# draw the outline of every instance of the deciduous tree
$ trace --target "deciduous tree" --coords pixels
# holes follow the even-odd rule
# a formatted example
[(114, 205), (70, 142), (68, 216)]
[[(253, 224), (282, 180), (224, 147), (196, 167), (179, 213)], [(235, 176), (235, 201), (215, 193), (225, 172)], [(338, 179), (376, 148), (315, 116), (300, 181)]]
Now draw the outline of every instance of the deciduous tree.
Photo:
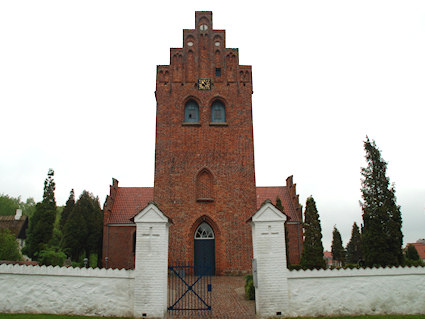
[(22, 210), (23, 215), (30, 216), (32, 215), (35, 210), (35, 203), (33, 198), (28, 198), (25, 202), (21, 201), (21, 197), (15, 198), (8, 195), (2, 194), (0, 196), (0, 216), (6, 216), (15, 215), (18, 208)]
[(22, 260), (22, 256), (19, 250), (18, 242), (16, 240), (15, 236), (7, 229), (0, 229), (0, 260), (18, 261)]

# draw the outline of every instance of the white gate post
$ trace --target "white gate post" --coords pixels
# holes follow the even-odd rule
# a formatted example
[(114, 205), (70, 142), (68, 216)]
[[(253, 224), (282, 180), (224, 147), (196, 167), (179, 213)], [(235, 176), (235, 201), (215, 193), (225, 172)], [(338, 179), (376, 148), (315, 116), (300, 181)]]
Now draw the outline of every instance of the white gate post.
[(159, 209), (155, 204), (151, 203), (133, 218), (136, 225), (136, 240), (135, 263), (134, 302), (134, 317), (159, 318), (163, 318), (167, 310), (167, 283), (168, 261), (168, 247), (169, 227), (170, 221)]
[(287, 216), (278, 210), (270, 201), (266, 201), (256, 213), (251, 218), (252, 231), (254, 264), (256, 265), (256, 277), (254, 281), (256, 285), (255, 290), (255, 298), (257, 315), (261, 317), (267, 317), (286, 314), (289, 311), (287, 274), (285, 232), (284, 226)]

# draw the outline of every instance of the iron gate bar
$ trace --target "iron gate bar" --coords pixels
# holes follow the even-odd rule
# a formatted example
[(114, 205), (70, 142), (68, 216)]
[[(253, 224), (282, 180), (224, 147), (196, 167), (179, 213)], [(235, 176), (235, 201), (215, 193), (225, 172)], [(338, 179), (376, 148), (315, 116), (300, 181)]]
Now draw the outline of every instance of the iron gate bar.
[[(181, 268), (179, 267), (169, 267), (169, 269), (173, 271), (182, 282), (187, 286), (187, 290), (184, 293), (173, 305), (168, 308), (171, 310), (210, 310), (211, 308), (202, 298), (202, 297), (197, 294), (192, 288), (196, 285), (202, 277), (202, 275), (200, 275), (198, 279), (191, 285), (187, 284), (187, 282), (176, 272), (174, 268)], [(174, 307), (189, 291), (192, 291), (197, 297), (207, 308), (208, 309), (201, 309), (181, 308), (173, 309)]]
[[(176, 288), (180, 288), (186, 291), (182, 294), (180, 289), (179, 290), (180, 297), (171, 305), (166, 309), (169, 311), (210, 311), (212, 306), (208, 304), (206, 300), (212, 301), (210, 293), (212, 289), (211, 290), (210, 276), (204, 275), (202, 272), (198, 275), (194, 275), (195, 266), (189, 265), (182, 265), (178, 266), (168, 266), (171, 275), (175, 275), (175, 279), (171, 278), (172, 290), (174, 293), (169, 292), (169, 301), (171, 303), (175, 293), (177, 295)], [(185, 277), (196, 279), (193, 283), (189, 284)], [(191, 291), (196, 298), (192, 299), (189, 294)], [(206, 279), (206, 288), (201, 284), (205, 284), (202, 279)], [(180, 302), (184, 303), (180, 307), (176, 307)], [(196, 290), (196, 289), (198, 289), (199, 295)], [(178, 271), (179, 269), (184, 271)], [(195, 287), (196, 284), (198, 288)]]

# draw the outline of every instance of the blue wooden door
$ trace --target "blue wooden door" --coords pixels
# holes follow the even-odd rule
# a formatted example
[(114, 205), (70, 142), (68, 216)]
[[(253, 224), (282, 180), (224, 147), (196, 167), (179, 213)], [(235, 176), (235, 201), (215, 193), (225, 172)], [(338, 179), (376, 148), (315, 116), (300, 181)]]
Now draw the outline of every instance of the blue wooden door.
[(195, 239), (194, 245), (195, 275), (208, 275), (210, 276), (215, 274), (215, 239)]

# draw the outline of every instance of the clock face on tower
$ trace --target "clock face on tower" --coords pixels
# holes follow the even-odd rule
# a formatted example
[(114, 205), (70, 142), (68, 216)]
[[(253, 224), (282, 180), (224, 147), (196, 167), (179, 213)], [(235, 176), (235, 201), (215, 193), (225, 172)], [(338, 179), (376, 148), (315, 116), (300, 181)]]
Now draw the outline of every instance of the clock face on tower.
[(201, 78), (202, 79), (198, 79), (198, 89), (201, 90), (211, 90), (211, 79)]

